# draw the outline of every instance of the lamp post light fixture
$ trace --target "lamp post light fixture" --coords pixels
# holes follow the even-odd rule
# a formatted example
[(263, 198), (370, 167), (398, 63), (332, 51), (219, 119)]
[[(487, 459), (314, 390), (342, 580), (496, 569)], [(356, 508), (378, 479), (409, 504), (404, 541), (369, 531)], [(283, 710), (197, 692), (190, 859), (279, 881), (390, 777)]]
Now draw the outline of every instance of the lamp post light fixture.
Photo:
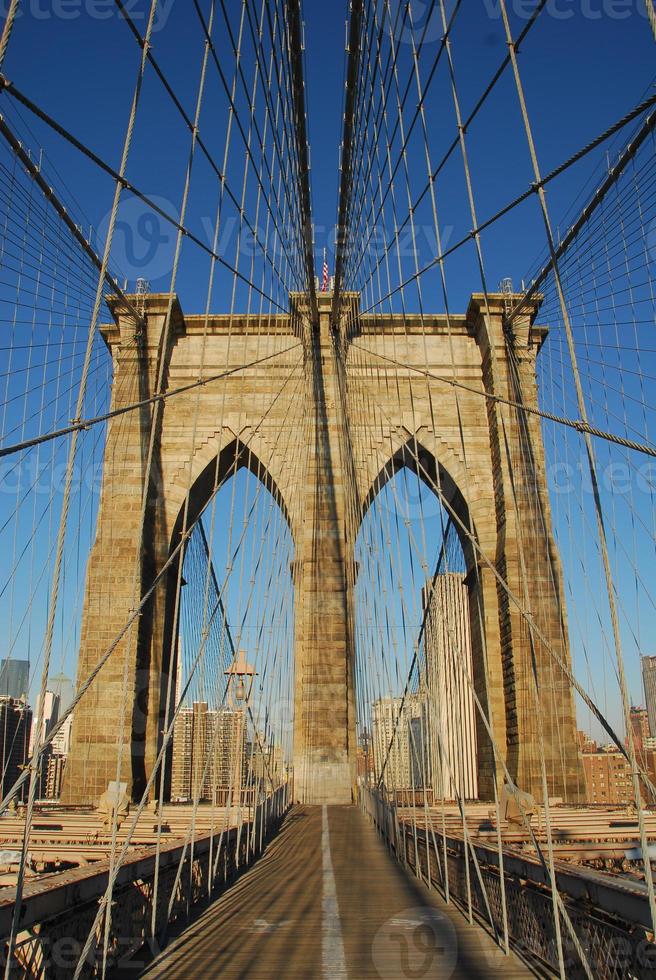
[(251, 702), (252, 689), (257, 672), (253, 666), (246, 662), (246, 651), (240, 650), (236, 655), (234, 660), (230, 666), (224, 673), (228, 678), (228, 688), (226, 698), (231, 707), (249, 707)]

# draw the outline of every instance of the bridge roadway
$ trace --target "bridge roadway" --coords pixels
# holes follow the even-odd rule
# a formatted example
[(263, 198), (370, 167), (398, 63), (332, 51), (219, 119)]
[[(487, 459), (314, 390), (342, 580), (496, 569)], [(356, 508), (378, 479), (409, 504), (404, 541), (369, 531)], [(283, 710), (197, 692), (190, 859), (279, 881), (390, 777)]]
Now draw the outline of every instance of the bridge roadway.
[(223, 977), (243, 980), (284, 977), (288, 980), (390, 978), (496, 978), (510, 979), (532, 975), (514, 954), (506, 957), (488, 934), (399, 866), (360, 809), (346, 806), (294, 808), (261, 858), (192, 925), (183, 930), (141, 974), (149, 980)]

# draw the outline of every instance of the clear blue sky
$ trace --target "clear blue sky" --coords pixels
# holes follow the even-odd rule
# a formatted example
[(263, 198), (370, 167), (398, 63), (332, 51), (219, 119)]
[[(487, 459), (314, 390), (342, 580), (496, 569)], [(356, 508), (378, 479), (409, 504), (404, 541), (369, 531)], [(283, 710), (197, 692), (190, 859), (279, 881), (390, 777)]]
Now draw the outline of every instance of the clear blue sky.
[[(548, 171), (618, 118), (645, 94), (653, 80), (653, 43), (640, 0), (629, 0), (619, 20), (607, 12), (621, 6), (608, 0), (558, 0), (550, 4), (523, 47), (520, 62), (543, 170)], [(139, 54), (136, 44), (113, 5), (94, 0), (68, 0), (52, 6), (42, 0), (27, 0), (23, 17), (17, 23), (5, 66), (8, 77), (109, 162), (117, 166)], [(343, 97), (346, 2), (327, 4), (309, 0), (304, 3), (309, 126), (311, 144), (313, 208), (320, 258), (324, 230), (336, 221), (339, 153)], [(488, 216), (528, 185), (530, 170), (513, 87), (508, 74), (469, 133), (473, 180), (480, 218)], [(157, 80), (148, 75), (128, 172), (138, 187), (178, 208), (188, 144), (178, 119)], [(453, 49), (463, 110), (470, 108), (506, 51), (496, 0), (465, 4), (453, 32)], [(194, 9), (178, 0), (164, 0), (152, 48), (190, 115), (193, 110), (202, 40)], [(111, 200), (111, 181), (31, 120), (31, 126), (91, 225), (102, 228)], [(543, 235), (533, 213), (523, 208), (488, 238), (489, 279), (494, 283), (507, 274), (520, 281), (543, 252)], [(428, 123), (438, 145), (446, 144), (455, 135), (449, 89), (441, 80), (429, 101)], [(194, 180), (189, 224), (201, 233), (213, 214), (215, 194), (207, 169), (199, 163)], [(594, 160), (580, 165), (549, 191), (555, 218), (559, 222), (587, 180)], [(224, 140), (224, 108), (212, 99), (219, 86), (212, 74), (200, 131), (217, 154)], [(206, 260), (184, 263), (178, 287), (186, 309), (201, 308)], [(456, 174), (457, 194), (443, 193), (444, 223), (453, 225), (454, 238), (469, 230), (470, 222)], [(456, 267), (461, 302), (474, 286), (470, 265)], [(509, 3), (514, 30), (519, 31), (532, 2)], [(134, 0), (129, 9), (143, 31), (147, 2)], [(166, 261), (151, 270), (154, 286), (167, 281)], [(118, 241), (116, 260), (130, 279), (133, 272)], [(415, 21), (420, 29), (427, 3), (414, 0)], [(426, 45), (422, 60), (428, 65), (438, 47), (436, 39)], [(231, 20), (236, 24), (240, 5), (230, 6)], [(226, 31), (216, 34), (220, 54)], [(225, 68), (230, 69), (231, 58), (225, 50)], [(435, 38), (438, 31), (431, 26), (428, 37)]]
[[(655, 47), (639, 0), (629, 0), (625, 5), (609, 0), (558, 0), (550, 5), (522, 50), (520, 63), (543, 172), (549, 171), (608, 126), (652, 90)], [(96, 0), (25, 0), (9, 49), (4, 71), (15, 84), (112, 165), (117, 166), (139, 55), (128, 29), (114, 7)], [(312, 167), (312, 199), (318, 262), (336, 219), (339, 147), (342, 124), (346, 3), (304, 2), (309, 129)], [(532, 177), (511, 77), (507, 74), (468, 136), (479, 219), (485, 219), (524, 189)], [(174, 214), (179, 207), (189, 140), (156, 79), (148, 73), (127, 176)], [(44, 147), (48, 168), (78, 219), (103, 233), (112, 196), (112, 181), (3, 95), (3, 112), (37, 154)], [(504, 55), (502, 28), (496, 0), (467, 1), (453, 31), (453, 49), (463, 110), (468, 111)], [(192, 6), (179, 0), (164, 0), (152, 47), (188, 113), (192, 114), (202, 42)], [(533, 200), (494, 227), (483, 239), (488, 281), (493, 287), (506, 275), (518, 283), (536, 269), (545, 251), (543, 229)], [(150, 227), (142, 225), (143, 209), (126, 197), (113, 260), (116, 273), (132, 282), (143, 273), (155, 289), (168, 289), (173, 241), (170, 229), (157, 226), (157, 250), (149, 252)], [(585, 524), (579, 515), (576, 532), (566, 509), (556, 508), (569, 586), (575, 599), (592, 611), (581, 630), (594, 650), (574, 645), (580, 676), (600, 682), (593, 665), (609, 662), (593, 607), (581, 590), (581, 556), (575, 546)], [(605, 148), (571, 170), (548, 190), (555, 223), (562, 230), (601, 171)], [(641, 699), (637, 651), (653, 652), (653, 606), (642, 597), (627, 614), (632, 694)], [(208, 259), (188, 245), (184, 252), (177, 287), (185, 311), (203, 310)], [(187, 224), (205, 240), (214, 211), (217, 186), (206, 165), (196, 164)], [(440, 189), (444, 222), (455, 241), (471, 228), (457, 159)], [(453, 108), (444, 71), (428, 105), (430, 140), (436, 152), (454, 137)], [(470, 293), (481, 288), (470, 248), (452, 259), (449, 269), (452, 308), (463, 309)], [(225, 105), (219, 97), (216, 76), (212, 75), (200, 132), (218, 156), (225, 137)], [(632, 528), (632, 508), (625, 501), (614, 514), (620, 534), (631, 534), (629, 552), (643, 552), (639, 525)], [(212, 306), (219, 313), (229, 308), (228, 277), (219, 275)], [(519, 30), (532, 3), (509, 3), (514, 32)], [(224, 30), (217, 35), (217, 50), (227, 68), (233, 63)], [(430, 24), (424, 64), (437, 52), (439, 30)], [(426, 304), (440, 310), (441, 297), (434, 277), (424, 296)], [(137, 0), (129, 7), (140, 29), (145, 25), (146, 0)], [(599, 421), (611, 426), (609, 411), (623, 412), (624, 401), (600, 407)], [(553, 407), (574, 411), (568, 391), (552, 396)], [(651, 494), (640, 502), (640, 511), (651, 527)], [(421, 29), (428, 4), (414, 3), (415, 21)], [(586, 381), (592, 396), (602, 374), (591, 369)], [(421, 261), (432, 258), (430, 238), (420, 241)], [(412, 181), (420, 186), (420, 161), (412, 158)], [(228, 167), (231, 180), (238, 187), (239, 169), (236, 161)], [(227, 4), (234, 24), (242, 4)], [(616, 701), (609, 695), (608, 709), (617, 721)], [(627, 130), (609, 146), (616, 151), (628, 134)], [(228, 236), (224, 245), (229, 259), (235, 242)], [(638, 620), (645, 635), (631, 640)], [(557, 460), (564, 444), (552, 448), (547, 448)], [(91, 534), (87, 511), (85, 539)], [(647, 561), (654, 562), (652, 541)], [(628, 431), (635, 418), (624, 418)], [(626, 388), (640, 401), (642, 393)], [(643, 566), (648, 579), (653, 565)]]

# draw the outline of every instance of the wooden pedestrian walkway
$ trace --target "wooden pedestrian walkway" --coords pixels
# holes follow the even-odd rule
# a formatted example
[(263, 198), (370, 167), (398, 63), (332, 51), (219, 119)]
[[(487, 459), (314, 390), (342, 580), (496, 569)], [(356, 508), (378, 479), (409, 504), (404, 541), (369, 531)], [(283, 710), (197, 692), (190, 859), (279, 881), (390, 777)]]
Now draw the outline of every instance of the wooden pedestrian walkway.
[(150, 980), (198, 978), (317, 980), (362, 980), (369, 977), (387, 979), (418, 977), (427, 980), (527, 977), (530, 971), (513, 955), (506, 957), (482, 928), (468, 923), (461, 913), (404, 871), (390, 855), (365, 816), (356, 807), (298, 807), (289, 814), (279, 834), (254, 866), (192, 925), (173, 940), (142, 974)]

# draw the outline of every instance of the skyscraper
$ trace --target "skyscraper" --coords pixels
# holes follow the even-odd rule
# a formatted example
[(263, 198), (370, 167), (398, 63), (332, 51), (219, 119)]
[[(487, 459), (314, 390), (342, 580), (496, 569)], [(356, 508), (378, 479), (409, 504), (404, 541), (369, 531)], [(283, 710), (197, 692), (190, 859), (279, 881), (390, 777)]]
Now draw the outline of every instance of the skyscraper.
[(0, 696), (16, 699), (20, 699), (27, 696), (29, 684), (29, 661), (11, 658), (0, 661)]
[(171, 798), (173, 802), (187, 801), (191, 798), (192, 777), (193, 737), (194, 713), (192, 709), (184, 707), (179, 712), (174, 723), (171, 769)]
[(656, 738), (656, 656), (643, 656), (641, 659), (643, 683), (648, 717), (650, 736)]
[(372, 742), (375, 780), (381, 779), (390, 792), (402, 790), (423, 788), (429, 781), (427, 747), (427, 707), (425, 699), (416, 694), (408, 694), (405, 698), (397, 697), (380, 698), (374, 702), (372, 710)]
[(61, 727), (54, 736), (48, 750), (42, 775), (43, 782), (42, 789), (42, 794), (45, 798), (56, 799), (60, 796), (63, 776), (70, 748), (71, 734), (73, 715), (69, 715)]
[(45, 771), (43, 775), (42, 792), (42, 797), (48, 799), (58, 799), (61, 794), (61, 788), (64, 771), (66, 763), (66, 757), (56, 753), (52, 753), (46, 758)]
[[(45, 740), (58, 720), (60, 701), (59, 695), (48, 689), (45, 694), (41, 734), (41, 743)], [(57, 754), (50, 742), (42, 752), (39, 761), (39, 781), (37, 793), (39, 798), (44, 798), (48, 796), (48, 772), (51, 767), (51, 760)], [(33, 723), (30, 741), (29, 754), (32, 755), (36, 736), (37, 725)], [(61, 763), (61, 772), (58, 780), (51, 775), (50, 785), (54, 786), (61, 781), (61, 773), (63, 773), (63, 763)]]
[[(59, 696), (50, 690), (46, 690), (45, 697), (42, 724), (41, 741), (43, 742), (59, 718), (60, 708), (60, 701)], [(32, 728), (30, 744), (30, 754), (32, 751), (36, 733), (36, 724)], [(39, 713), (37, 708), (36, 716)]]
[[(222, 797), (230, 793), (238, 799), (242, 788), (245, 784), (248, 775), (247, 771), (250, 761), (250, 754), (247, 750), (246, 735), (246, 716), (244, 711), (240, 709), (223, 708), (211, 713), (210, 724), (212, 726), (211, 737), (214, 743), (213, 770), (211, 774), (213, 785)], [(211, 751), (211, 742), (208, 746), (208, 751)]]
[[(2, 766), (0, 774), (0, 793), (4, 797), (21, 773), (29, 757), (29, 750), (32, 722), (32, 710), (24, 700), (0, 696), (0, 751)], [(27, 792), (27, 784), (24, 784), (18, 794), (18, 799), (25, 799)]]
[(62, 756), (66, 756), (70, 753), (71, 734), (73, 715), (68, 716), (52, 739), (52, 749), (54, 753)]
[(648, 713), (646, 709), (638, 706), (631, 706), (629, 719), (633, 735), (635, 749), (639, 759), (643, 759), (645, 746), (645, 740), (650, 738), (650, 734), (648, 717)]
[(202, 800), (215, 800), (223, 804), (229, 796), (238, 801), (247, 775), (246, 731), (245, 716), (243, 710), (230, 708), (208, 709), (207, 702), (195, 702), (191, 708), (184, 707), (180, 709), (174, 726), (171, 774), (171, 796), (173, 801), (193, 800), (197, 796)]
[(424, 591), (424, 606), (428, 603), (424, 634), (425, 663), (423, 680), (428, 692), (430, 739), (429, 755), (434, 797), (474, 799), (478, 796), (475, 704), (471, 684), (472, 676), (472, 654), (468, 594), (463, 575), (458, 573), (445, 573), (437, 576), (432, 590), (428, 586)]
[(411, 715), (408, 722), (409, 726), (409, 743), (411, 784), (414, 789), (429, 788), (432, 782), (431, 776), (429, 747), (430, 743), (429, 730), (429, 705), (426, 697), (414, 697), (411, 709)]
[(407, 730), (400, 717), (402, 698), (380, 698), (373, 703), (372, 726), (375, 781), (381, 780), (391, 790), (409, 786), (410, 770)]
[(48, 688), (59, 697), (59, 714), (63, 714), (72, 702), (75, 691), (72, 680), (61, 673), (49, 678), (48, 683)]

